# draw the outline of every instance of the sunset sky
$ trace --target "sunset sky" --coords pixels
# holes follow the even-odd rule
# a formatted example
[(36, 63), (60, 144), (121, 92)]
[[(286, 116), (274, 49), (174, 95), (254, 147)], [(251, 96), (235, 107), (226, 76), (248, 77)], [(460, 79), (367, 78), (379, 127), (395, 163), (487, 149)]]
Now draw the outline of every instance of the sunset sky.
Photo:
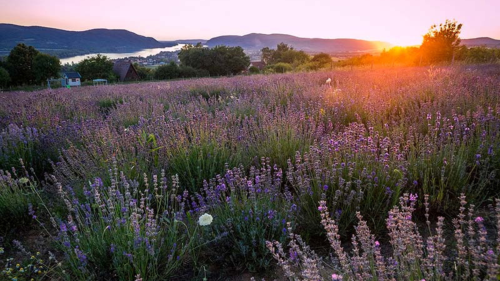
[(461, 37), (468, 38), (485, 36), (500, 39), (500, 0), (349, 0), (253, 0), (249, 1), (231, 0), (149, 0), (135, 1), (95, 0), (77, 1), (43, 0), (0, 0), (0, 22), (24, 25), (36, 25), (71, 30), (85, 30), (95, 28), (124, 29), (160, 40), (185, 39), (207, 39), (222, 35), (242, 35), (250, 33), (283, 33), (303, 37), (330, 38), (350, 38), (386, 41), (394, 44), (403, 45), (419, 44), (423, 35), (432, 24), (443, 22), (447, 19), (455, 19), (464, 24)]

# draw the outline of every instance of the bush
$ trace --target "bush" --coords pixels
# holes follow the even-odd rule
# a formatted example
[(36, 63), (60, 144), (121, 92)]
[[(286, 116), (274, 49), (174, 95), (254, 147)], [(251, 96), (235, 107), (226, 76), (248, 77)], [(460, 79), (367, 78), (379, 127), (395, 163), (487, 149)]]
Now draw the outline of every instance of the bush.
[(294, 221), (296, 207), (291, 201), (291, 196), (281, 193), (280, 189), (283, 173), (277, 167), (273, 168), (264, 162), (260, 171), (252, 167), (248, 176), (245, 175), (242, 169), (236, 168), (230, 170), (222, 177), (215, 178), (206, 184), (203, 197), (198, 197), (196, 209), (208, 209), (210, 213), (214, 215), (214, 221), (213, 228), (217, 235), (223, 238), (210, 248), (216, 248), (216, 251), (209, 251), (208, 255), (221, 267), (217, 270), (224, 271), (227, 267), (238, 271), (263, 272), (273, 267), (272, 258), (266, 247), (266, 241), (271, 239), (284, 242), (287, 236), (286, 221)]
[(281, 63), (277, 63), (271, 66), (275, 73), (285, 73), (293, 70), (293, 66), (287, 63), (283, 63), (279, 62)]
[(6, 88), (9, 84), (11, 81), (11, 80), (10, 76), (8, 72), (5, 68), (1, 67), (0, 68), (0, 89), (2, 88)]
[(80, 203), (71, 187), (64, 189), (58, 184), (61, 198), (66, 202), (69, 214), (68, 220), (59, 220), (55, 226), (58, 230), (58, 240), (60, 248), (65, 254), (67, 268), (74, 277), (79, 280), (100, 279), (109, 279), (115, 276), (122, 280), (134, 280), (141, 278), (148, 280), (165, 280), (182, 268), (184, 263), (193, 261), (194, 257), (190, 251), (195, 243), (196, 236), (199, 226), (194, 226), (194, 221), (184, 209), (185, 202), (176, 200), (177, 181), (174, 177), (171, 187), (167, 187), (167, 181), (163, 172), (160, 178), (154, 175), (152, 181), (145, 178), (142, 186), (138, 182), (126, 179), (123, 174), (119, 177), (116, 166), (110, 171), (111, 175), (107, 180), (112, 183), (107, 186), (97, 177), (92, 184), (84, 189), (84, 200)]
[(249, 69), (249, 73), (252, 74), (256, 74), (260, 73), (260, 69), (254, 66), (251, 66)]
[(154, 78), (159, 80), (174, 79), (178, 78), (180, 75), (180, 71), (178, 66), (175, 62), (171, 62), (168, 64), (157, 67), (154, 73)]

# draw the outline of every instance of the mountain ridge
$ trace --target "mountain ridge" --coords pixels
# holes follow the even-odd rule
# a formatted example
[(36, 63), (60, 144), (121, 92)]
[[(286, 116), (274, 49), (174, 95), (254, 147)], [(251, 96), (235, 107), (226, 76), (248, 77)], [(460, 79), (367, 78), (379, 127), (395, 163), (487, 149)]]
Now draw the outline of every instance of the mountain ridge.
[(151, 37), (142, 36), (124, 29), (110, 29), (100, 28), (81, 31), (71, 31), (60, 29), (38, 26), (22, 26), (10, 24), (0, 23), (0, 50), (8, 51), (14, 47), (19, 43), (23, 43), (34, 47), (41, 50), (51, 50), (55, 52), (58, 50), (71, 50), (75, 52), (91, 53), (98, 52), (127, 52), (150, 48), (161, 48), (176, 45), (172, 43), (162, 43)]

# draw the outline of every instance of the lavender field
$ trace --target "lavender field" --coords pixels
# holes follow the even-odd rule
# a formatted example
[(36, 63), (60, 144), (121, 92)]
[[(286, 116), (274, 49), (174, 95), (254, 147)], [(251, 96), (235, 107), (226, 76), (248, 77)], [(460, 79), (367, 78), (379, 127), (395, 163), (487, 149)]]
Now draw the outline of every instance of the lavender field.
[(248, 280), (252, 276), (260, 280), (497, 280), (500, 273), (500, 202), (496, 201), (500, 191), (500, 65), (479, 66), (387, 68), (305, 73), (245, 76), (23, 92), (0, 93), (0, 187), (0, 280)]

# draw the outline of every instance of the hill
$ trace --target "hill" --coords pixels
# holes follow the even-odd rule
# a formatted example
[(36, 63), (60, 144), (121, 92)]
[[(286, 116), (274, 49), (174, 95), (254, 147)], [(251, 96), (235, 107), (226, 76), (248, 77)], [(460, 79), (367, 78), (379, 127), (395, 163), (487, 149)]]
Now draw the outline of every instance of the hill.
[(488, 37), (478, 37), (480, 38), (463, 39), (461, 40), (461, 44), (467, 46), (467, 47), (478, 46), (483, 46), (493, 48), (500, 48), (500, 40), (495, 39)]
[(40, 50), (49, 51), (49, 53), (67, 52), (72, 53), (119, 52), (130, 52), (148, 48), (157, 48), (173, 46), (177, 44), (171, 43), (162, 43), (151, 37), (142, 36), (126, 30), (95, 29), (84, 31), (70, 31), (58, 29), (36, 26), (21, 26), (9, 24), (0, 24), (0, 51), (9, 51), (19, 43), (24, 43)]
[(315, 53), (324, 52), (329, 53), (352, 52), (376, 52), (392, 46), (386, 42), (351, 39), (330, 39), (308, 38), (304, 38), (283, 34), (263, 34), (253, 33), (242, 36), (222, 36), (213, 38), (207, 41), (207, 45), (211, 47), (218, 45), (240, 46), (247, 50), (252, 51), (259, 50), (265, 47), (276, 47), (277, 44), (283, 42), (292, 46), (296, 49), (302, 50), (311, 53)]

